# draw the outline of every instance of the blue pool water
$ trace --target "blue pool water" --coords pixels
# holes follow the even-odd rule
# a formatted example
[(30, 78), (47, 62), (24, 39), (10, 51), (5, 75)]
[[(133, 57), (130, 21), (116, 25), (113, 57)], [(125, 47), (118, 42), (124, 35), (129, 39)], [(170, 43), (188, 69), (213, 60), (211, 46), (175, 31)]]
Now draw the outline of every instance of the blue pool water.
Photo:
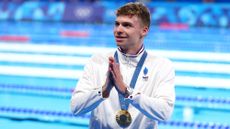
[[(99, 48), (103, 50), (107, 50), (115, 49), (111, 25), (72, 24), (54, 23), (50, 24), (26, 22), (26, 23), (3, 23), (0, 23), (0, 35), (9, 34), (13, 34), (26, 35), (31, 37), (31, 41), (27, 43), (14, 43), (3, 41), (0, 42), (0, 125), (5, 128), (42, 129), (71, 129), (75, 128), (80, 129), (84, 129), (88, 128), (89, 114), (77, 117), (72, 116), (70, 112), (70, 99), (72, 91), (78, 81), (80, 75), (76, 72), (83, 70), (85, 62), (84, 61), (90, 58), (93, 52), (90, 52), (95, 48)], [(171, 119), (165, 122), (159, 122), (159, 129), (192, 129), (196, 128), (200, 129), (207, 128), (230, 129), (230, 65), (230, 40), (229, 36), (230, 32), (228, 29), (210, 28), (191, 28), (187, 30), (164, 30), (158, 27), (153, 27), (150, 32), (147, 38), (145, 47), (151, 51), (166, 54), (175, 63), (178, 80), (176, 84), (176, 91), (177, 99), (174, 113)], [(90, 37), (62, 37), (59, 32), (62, 30), (72, 30), (88, 32)], [(83, 51), (70, 51), (80, 47), (85, 47)], [(45, 47), (41, 51), (39, 47)], [(60, 45), (62, 49), (57, 49)], [(42, 28), (46, 28), (45, 32)]]

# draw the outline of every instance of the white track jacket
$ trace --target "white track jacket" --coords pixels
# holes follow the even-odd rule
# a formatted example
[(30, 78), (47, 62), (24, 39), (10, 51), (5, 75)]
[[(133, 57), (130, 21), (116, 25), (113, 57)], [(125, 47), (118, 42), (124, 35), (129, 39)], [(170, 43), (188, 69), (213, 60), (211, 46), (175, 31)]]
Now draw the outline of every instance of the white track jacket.
[[(175, 99), (175, 91), (174, 86), (175, 72), (173, 67), (172, 62), (167, 59), (153, 55), (147, 52), (147, 56), (135, 86), (132, 94), (127, 98), (130, 104), (129, 105), (128, 110), (132, 117), (132, 124), (126, 129), (157, 129), (158, 120), (159, 121), (167, 120), (171, 115), (173, 111)], [(110, 52), (109, 54), (103, 55), (100, 54), (92, 56), (88, 63), (85, 65), (84, 72), (82, 76), (78, 82), (76, 87), (72, 95), (71, 102), (71, 109), (74, 115), (81, 115), (91, 111), (91, 117), (89, 127), (91, 129), (120, 129), (121, 127), (117, 124), (116, 119), (116, 113), (121, 109), (117, 90), (114, 88), (111, 90), (109, 98), (102, 98), (102, 87), (104, 84), (106, 79), (108, 67), (108, 60), (109, 56), (114, 56), (114, 52)], [(124, 82), (129, 85), (133, 74), (139, 60), (143, 53), (143, 52), (136, 57), (130, 57), (126, 56), (117, 50), (119, 59), (120, 67)], [(146, 67), (147, 72), (143, 72)]]

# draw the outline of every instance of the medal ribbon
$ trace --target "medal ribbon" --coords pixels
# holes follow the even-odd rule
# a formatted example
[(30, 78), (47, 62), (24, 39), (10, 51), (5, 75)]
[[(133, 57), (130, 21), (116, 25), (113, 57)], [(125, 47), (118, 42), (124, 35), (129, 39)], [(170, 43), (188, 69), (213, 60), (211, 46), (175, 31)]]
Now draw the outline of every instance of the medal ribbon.
[[(147, 56), (147, 52), (145, 50), (142, 56), (137, 65), (133, 75), (129, 86), (134, 89), (135, 86), (139, 75), (145, 60)], [(124, 97), (120, 94), (119, 93), (119, 97), (120, 105), (122, 110), (127, 110), (128, 108), (129, 103), (126, 101), (125, 101)], [(114, 55), (114, 56), (116, 63), (119, 63), (118, 55), (117, 50)]]

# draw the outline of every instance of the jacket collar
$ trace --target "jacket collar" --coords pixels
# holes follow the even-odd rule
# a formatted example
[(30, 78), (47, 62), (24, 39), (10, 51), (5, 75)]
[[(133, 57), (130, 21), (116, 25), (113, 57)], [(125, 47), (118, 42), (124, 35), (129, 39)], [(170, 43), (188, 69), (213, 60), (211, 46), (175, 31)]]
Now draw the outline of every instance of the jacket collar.
[(145, 50), (144, 46), (140, 47), (142, 48), (136, 53), (138, 54), (132, 55), (123, 53), (121, 49), (122, 48), (118, 48), (117, 52), (118, 51), (119, 62), (121, 62), (123, 64), (130, 66), (136, 67), (139, 61)]

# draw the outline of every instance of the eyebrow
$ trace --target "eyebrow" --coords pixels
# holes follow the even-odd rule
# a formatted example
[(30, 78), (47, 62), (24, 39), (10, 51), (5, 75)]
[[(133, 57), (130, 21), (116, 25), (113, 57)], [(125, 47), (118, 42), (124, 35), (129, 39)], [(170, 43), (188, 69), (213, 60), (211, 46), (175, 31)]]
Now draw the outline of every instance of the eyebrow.
[(124, 24), (134, 25), (130, 22), (123, 22), (115, 21), (115, 23)]

